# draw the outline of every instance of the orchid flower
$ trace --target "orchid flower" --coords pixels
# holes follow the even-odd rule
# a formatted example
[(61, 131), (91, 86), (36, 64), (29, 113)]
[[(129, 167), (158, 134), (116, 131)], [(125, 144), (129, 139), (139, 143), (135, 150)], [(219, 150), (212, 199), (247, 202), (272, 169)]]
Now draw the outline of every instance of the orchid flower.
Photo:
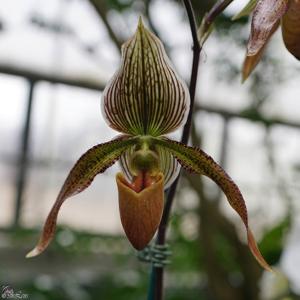
[(109, 126), (122, 134), (107, 143), (96, 145), (81, 156), (70, 172), (49, 214), (44, 226), (43, 232), (37, 245), (26, 257), (36, 256), (45, 250), (54, 236), (58, 212), (66, 199), (85, 190), (92, 182), (96, 175), (103, 172), (120, 159), (122, 171), (116, 175), (119, 198), (119, 208), (122, 226), (128, 239), (135, 249), (140, 250), (146, 247), (153, 237), (159, 225), (163, 211), (164, 197), (164, 189), (168, 188), (179, 173), (179, 164), (189, 172), (207, 176), (217, 183), (226, 195), (229, 203), (241, 218), (246, 228), (249, 247), (257, 261), (266, 269), (271, 270), (260, 253), (248, 224), (247, 210), (242, 194), (237, 186), (223, 169), (208, 155), (201, 150), (169, 139), (166, 135), (185, 123), (188, 115), (190, 99), (188, 90), (184, 81), (179, 78), (168, 58), (161, 42), (155, 35), (145, 28), (140, 18), (137, 29), (133, 37), (123, 45), (121, 66), (105, 88), (102, 98), (102, 112)]
[(244, 61), (242, 73), (243, 81), (245, 81), (259, 62), (262, 56), (266, 46), (271, 37), (278, 28), (281, 22), (282, 35), (284, 43), (288, 51), (300, 61), (300, 0), (251, 0), (245, 8), (235, 19), (248, 13), (254, 8), (251, 25), (251, 32), (247, 47), (246, 57)]

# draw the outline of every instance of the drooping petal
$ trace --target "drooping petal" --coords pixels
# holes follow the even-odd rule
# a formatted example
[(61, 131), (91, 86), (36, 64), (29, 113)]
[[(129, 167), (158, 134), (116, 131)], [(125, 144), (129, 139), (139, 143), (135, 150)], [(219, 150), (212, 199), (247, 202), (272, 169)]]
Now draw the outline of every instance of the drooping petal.
[[(256, 54), (252, 55), (246, 55), (243, 66), (242, 71), (242, 82), (243, 82), (248, 78), (251, 73), (255, 68), (258, 65), (267, 45), (268, 39), (265, 44)], [(273, 28), (270, 33), (269, 38), (270, 38), (275, 31), (276, 31), (279, 26), (280, 22), (278, 20), (278, 22), (274, 24)]]
[(85, 190), (91, 183), (96, 175), (103, 172), (115, 162), (126, 149), (136, 142), (136, 139), (123, 136), (111, 141), (95, 146), (89, 150), (79, 159), (70, 172), (48, 216), (44, 226), (43, 232), (37, 245), (32, 251), (28, 253), (26, 257), (32, 257), (37, 255), (44, 251), (51, 241), (55, 233), (57, 217), (60, 209), (66, 199)]
[(161, 41), (153, 34), (145, 28), (140, 18), (138, 27), (134, 36), (122, 46), (122, 60), (120, 68), (111, 80), (103, 92), (102, 111), (109, 126), (116, 130), (121, 132), (135, 135), (142, 134), (149, 134), (155, 136), (171, 132), (186, 121), (190, 102), (188, 89), (185, 84), (179, 77), (172, 66), (167, 56)]
[(207, 176), (215, 182), (222, 190), (226, 196), (231, 207), (238, 213), (246, 228), (248, 240), (248, 245), (252, 253), (261, 266), (267, 270), (271, 271), (272, 270), (262, 256), (258, 248), (252, 233), (248, 225), (248, 217), (246, 205), (240, 190), (230, 177), (212, 158), (200, 149), (187, 146), (178, 142), (166, 139), (160, 139), (156, 138), (155, 143), (169, 150), (184, 168), (191, 172)]
[[(170, 188), (170, 186), (178, 176), (180, 169), (180, 167), (176, 159), (167, 151), (163, 147), (158, 147), (155, 149), (159, 159), (159, 170), (163, 173), (164, 177), (164, 189)], [(130, 167), (130, 160), (133, 156), (134, 152), (134, 147), (130, 147), (121, 155), (120, 160), (121, 167), (124, 174), (127, 180), (131, 182), (135, 174)]]
[(153, 237), (159, 225), (163, 211), (164, 197), (164, 182), (162, 173), (157, 174), (155, 182), (139, 192), (133, 190), (122, 173), (118, 173), (116, 177), (117, 187), (118, 185), (119, 201), (119, 207), (122, 225), (129, 240), (135, 249), (140, 250), (146, 247)]
[(300, 59), (300, 1), (296, 0), (290, 0), (290, 3), (289, 8), (287, 12), (282, 19), (282, 32), (283, 38), (285, 45), (289, 52), (295, 56), (299, 61)]
[(284, 15), (288, 8), (288, 4), (289, 0), (259, 0), (254, 10), (253, 15), (251, 26), (251, 32), (247, 47), (247, 55), (249, 56), (256, 55), (264, 46), (267, 42), (274, 31), (274, 26), (280, 19)]

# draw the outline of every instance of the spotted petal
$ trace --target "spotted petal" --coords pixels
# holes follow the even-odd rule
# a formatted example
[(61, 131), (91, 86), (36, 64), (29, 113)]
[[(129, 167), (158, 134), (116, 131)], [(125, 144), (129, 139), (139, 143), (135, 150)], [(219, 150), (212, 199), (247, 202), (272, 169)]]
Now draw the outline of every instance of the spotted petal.
[(37, 245), (32, 251), (27, 254), (27, 257), (32, 257), (37, 255), (44, 251), (51, 241), (55, 233), (57, 219), (59, 210), (66, 199), (83, 191), (90, 185), (96, 175), (103, 172), (115, 162), (126, 149), (136, 142), (136, 139), (123, 136), (112, 141), (95, 146), (89, 150), (79, 159), (70, 172), (48, 216), (44, 226), (43, 232)]
[(226, 196), (231, 207), (238, 213), (246, 228), (248, 240), (248, 245), (252, 253), (261, 266), (267, 270), (271, 270), (270, 266), (267, 263), (262, 256), (258, 248), (248, 224), (248, 217), (246, 205), (242, 195), (238, 187), (224, 170), (208, 155), (200, 149), (186, 146), (186, 145), (170, 140), (156, 138), (155, 143), (170, 151), (184, 168), (191, 172), (207, 176), (215, 182), (222, 190)]
[(132, 38), (123, 45), (122, 50), (122, 60), (120, 68), (111, 80), (103, 92), (102, 111), (109, 126), (118, 131), (134, 135), (145, 134), (156, 136), (168, 133), (174, 130), (186, 121), (190, 102), (188, 90), (185, 84), (179, 77), (172, 66), (160, 41), (156, 36), (146, 29), (140, 19), (136, 32)]
[(282, 32), (283, 38), (285, 45), (289, 52), (295, 56), (299, 61), (300, 59), (300, 2), (297, 0), (291, 0), (290, 3), (289, 8), (287, 12), (284, 16), (282, 20)]
[(247, 48), (247, 55), (249, 56), (256, 55), (263, 47), (266, 43), (274, 30), (275, 25), (288, 9), (289, 0), (259, 0), (254, 10), (253, 15), (251, 26), (251, 32)]
[(159, 225), (163, 211), (164, 195), (163, 190), (164, 188), (163, 173), (157, 173), (155, 182), (154, 182), (139, 192), (134, 191), (128, 184), (122, 173), (118, 173), (116, 177), (117, 187), (118, 185), (119, 203), (119, 207), (121, 222), (127, 237), (136, 250), (141, 250), (147, 246), (147, 245), (153, 237)]

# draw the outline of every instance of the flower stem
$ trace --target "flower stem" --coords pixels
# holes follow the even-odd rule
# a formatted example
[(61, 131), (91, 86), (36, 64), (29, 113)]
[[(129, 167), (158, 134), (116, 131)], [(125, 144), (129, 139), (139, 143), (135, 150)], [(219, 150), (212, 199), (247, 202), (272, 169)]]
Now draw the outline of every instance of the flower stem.
[[(189, 89), (190, 97), (190, 109), (187, 121), (183, 129), (181, 140), (182, 143), (187, 144), (189, 138), (192, 122), (192, 118), (195, 99), (196, 86), (198, 75), (198, 68), (201, 50), (203, 45), (200, 45), (197, 33), (197, 26), (193, 9), (190, 0), (183, 0), (184, 5), (188, 16), (193, 42), (193, 59)], [(170, 214), (180, 175), (179, 175), (170, 188), (167, 193), (166, 201), (161, 222), (158, 231), (156, 244), (160, 245), (164, 245), (166, 241), (166, 232)], [(164, 267), (154, 267), (153, 265), (152, 270), (150, 286), (148, 296), (148, 300), (163, 300), (163, 291)], [(215, 19), (233, 0), (219, 0), (212, 8), (204, 18), (202, 23), (204, 27), (202, 27), (202, 34), (206, 34)]]
[[(190, 109), (187, 121), (185, 125), (182, 133), (181, 142), (186, 144), (188, 141), (190, 131), (192, 122), (192, 118), (194, 103), (196, 87), (198, 72), (198, 68), (200, 56), (201, 48), (197, 35), (197, 27), (195, 18), (192, 6), (190, 0), (183, 0), (187, 13), (190, 25), (193, 41), (193, 58), (191, 76), (189, 89), (190, 95)], [(170, 214), (172, 205), (176, 191), (179, 179), (179, 175), (168, 191), (165, 205), (161, 222), (158, 231), (156, 243), (160, 245), (165, 244), (166, 236), (166, 232)], [(155, 293), (151, 292), (155, 298), (149, 299), (162, 300), (163, 298), (163, 288), (164, 268), (152, 267), (152, 279), (154, 292)]]

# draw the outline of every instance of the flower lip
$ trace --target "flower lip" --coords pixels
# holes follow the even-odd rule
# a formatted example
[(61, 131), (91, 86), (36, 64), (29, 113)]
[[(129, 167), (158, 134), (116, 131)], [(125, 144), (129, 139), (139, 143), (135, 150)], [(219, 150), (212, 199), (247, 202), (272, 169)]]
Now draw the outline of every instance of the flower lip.
[(127, 181), (123, 174), (117, 177), (120, 181), (134, 192), (138, 194), (142, 192), (146, 189), (163, 179), (163, 177), (162, 173), (154, 174), (152, 174), (146, 171), (140, 171), (137, 176), (134, 177), (131, 183)]
[(116, 177), (117, 187), (118, 185), (119, 201), (119, 208), (122, 226), (128, 239), (135, 249), (140, 250), (146, 247), (154, 235), (159, 225), (163, 211), (164, 187), (164, 177), (162, 173), (158, 173), (156, 177), (156, 181), (143, 189), (139, 193), (126, 184), (126, 179), (122, 173), (118, 173)]

